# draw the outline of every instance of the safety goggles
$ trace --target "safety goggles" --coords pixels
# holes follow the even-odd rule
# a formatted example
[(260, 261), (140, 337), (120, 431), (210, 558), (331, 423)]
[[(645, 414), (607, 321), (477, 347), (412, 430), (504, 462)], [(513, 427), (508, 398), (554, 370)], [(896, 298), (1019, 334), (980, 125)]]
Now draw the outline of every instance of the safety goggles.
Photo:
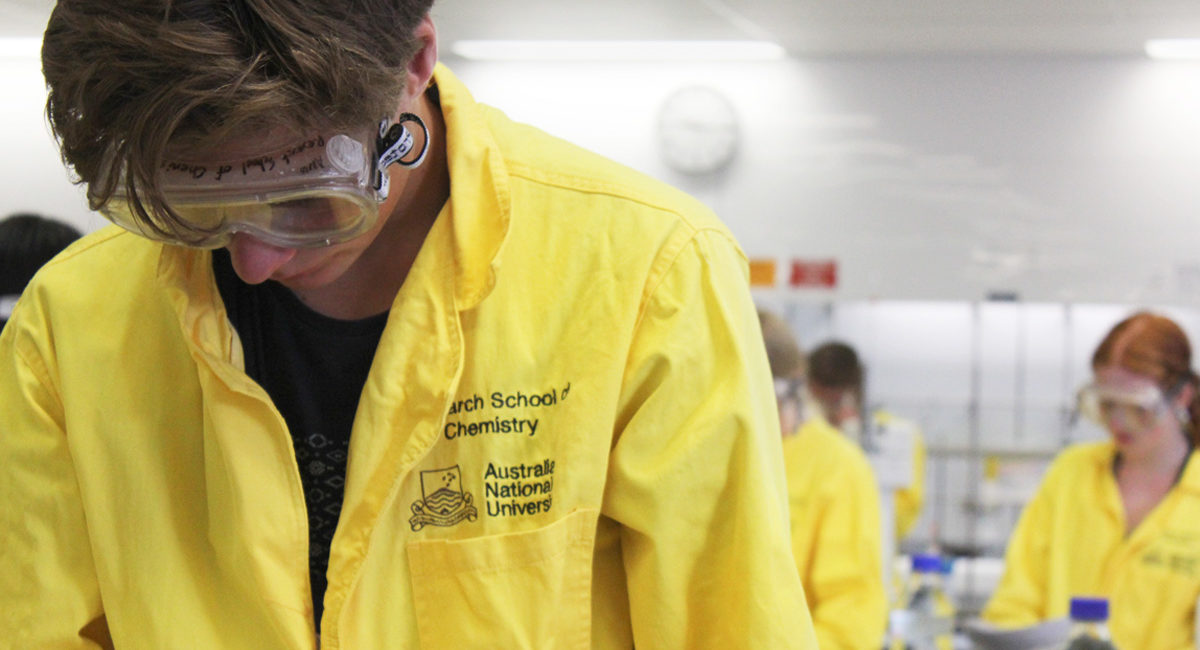
[(774, 378), (774, 385), (777, 402), (781, 404), (790, 403), (800, 404), (806, 399), (806, 384), (804, 380), (800, 378)]
[[(393, 163), (412, 168), (422, 163), (429, 144), (428, 130), (418, 117), (405, 112), (396, 123), (381, 121), (377, 132), (320, 134), (261, 155), (221, 161), (192, 162), (168, 161), (159, 170), (159, 184), (167, 204), (185, 225), (189, 238), (175, 236), (171, 227), (156, 231), (139, 218), (122, 182), (100, 210), (109, 220), (137, 234), (160, 241), (200, 248), (216, 248), (226, 245), (235, 233), (245, 233), (270, 244), (287, 248), (312, 248), (345, 242), (369, 230), (379, 219), (379, 205), (388, 197), (388, 175), (385, 170)], [(415, 137), (405, 124), (415, 122), (424, 133), (419, 152), (414, 156)]]
[(1136, 433), (1153, 430), (1171, 412), (1170, 397), (1155, 385), (1123, 386), (1112, 386), (1093, 383), (1083, 387), (1077, 394), (1077, 407), (1079, 414), (1101, 427), (1118, 426), (1125, 430)]
[(775, 378), (774, 383), (777, 409), (779, 413), (782, 432), (785, 436), (795, 433), (799, 425), (806, 419), (808, 410), (806, 406), (808, 399), (805, 381), (801, 378)]

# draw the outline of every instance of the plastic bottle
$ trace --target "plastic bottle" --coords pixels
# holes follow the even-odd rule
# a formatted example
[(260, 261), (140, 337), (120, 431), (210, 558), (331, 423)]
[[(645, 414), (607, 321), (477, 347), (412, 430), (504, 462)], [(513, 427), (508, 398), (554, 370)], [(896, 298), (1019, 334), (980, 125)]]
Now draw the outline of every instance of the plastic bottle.
[(1107, 627), (1108, 613), (1108, 602), (1106, 598), (1091, 598), (1077, 597), (1070, 600), (1070, 615), (1072, 626), (1068, 643), (1063, 646), (1064, 650), (1116, 650)]
[(889, 630), (890, 650), (952, 650), (955, 609), (946, 593), (943, 581), (944, 564), (940, 555), (920, 554), (912, 557), (912, 573), (904, 607), (891, 613)]

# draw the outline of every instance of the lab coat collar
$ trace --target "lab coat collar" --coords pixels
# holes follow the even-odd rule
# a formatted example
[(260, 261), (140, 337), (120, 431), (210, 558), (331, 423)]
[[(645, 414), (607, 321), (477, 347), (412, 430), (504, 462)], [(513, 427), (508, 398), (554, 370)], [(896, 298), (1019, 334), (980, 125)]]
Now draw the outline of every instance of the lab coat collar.
[(242, 350), (234, 331), (226, 316), (226, 311), (217, 289), (211, 265), (211, 251), (162, 244), (154, 244), (161, 247), (158, 262), (157, 275), (178, 318), (181, 328), (195, 355), (208, 357), (208, 363), (219, 360), (232, 363), (238, 368), (242, 367)]
[(1194, 447), (1188, 454), (1185, 466), (1179, 480), (1178, 484), (1181, 489), (1196, 493), (1200, 493), (1200, 460), (1197, 459), (1197, 451)]
[[(1197, 451), (1194, 447), (1188, 454), (1181, 474), (1176, 484), (1179, 489), (1200, 494), (1200, 461)], [(1095, 457), (1099, 462), (1097, 469), (1108, 476), (1113, 476), (1113, 470), (1117, 452), (1116, 446), (1110, 441), (1106, 441), (1100, 448), (1103, 452)]]
[(446, 125), (447, 156), (451, 181), (449, 203), (441, 218), (449, 218), (452, 223), (456, 280), (456, 303), (462, 311), (472, 308), (485, 298), (494, 286), (501, 250), (509, 230), (511, 214), (511, 201), (508, 172), (483, 110), (460, 81), (440, 62), (435, 69), (434, 78), (440, 96), (441, 108)]

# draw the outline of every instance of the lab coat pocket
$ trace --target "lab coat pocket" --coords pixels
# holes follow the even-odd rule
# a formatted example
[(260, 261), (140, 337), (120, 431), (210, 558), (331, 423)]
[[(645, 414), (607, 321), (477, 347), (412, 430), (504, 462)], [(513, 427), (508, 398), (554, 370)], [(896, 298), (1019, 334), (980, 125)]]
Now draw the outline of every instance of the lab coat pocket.
[(579, 509), (548, 526), (533, 530), (460, 540), (432, 540), (409, 543), (407, 550), (411, 570), (418, 632), (422, 648), (484, 648), (531, 649), (590, 648), (592, 554), (598, 515), (597, 509)]

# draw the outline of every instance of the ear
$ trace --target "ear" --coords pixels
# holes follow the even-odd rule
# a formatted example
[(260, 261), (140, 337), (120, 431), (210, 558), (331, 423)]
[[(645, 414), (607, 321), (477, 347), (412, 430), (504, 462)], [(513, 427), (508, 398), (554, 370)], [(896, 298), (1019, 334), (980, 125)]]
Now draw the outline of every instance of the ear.
[(1185, 411), (1189, 411), (1189, 406), (1196, 397), (1196, 385), (1189, 381), (1180, 389), (1178, 394), (1175, 399), (1176, 405), (1183, 408)]
[(404, 95), (401, 105), (411, 107), (418, 97), (424, 93), (432, 77), (435, 65), (438, 58), (436, 29), (429, 14), (426, 14), (414, 30), (414, 37), (420, 45), (418, 50), (405, 67), (405, 86)]

